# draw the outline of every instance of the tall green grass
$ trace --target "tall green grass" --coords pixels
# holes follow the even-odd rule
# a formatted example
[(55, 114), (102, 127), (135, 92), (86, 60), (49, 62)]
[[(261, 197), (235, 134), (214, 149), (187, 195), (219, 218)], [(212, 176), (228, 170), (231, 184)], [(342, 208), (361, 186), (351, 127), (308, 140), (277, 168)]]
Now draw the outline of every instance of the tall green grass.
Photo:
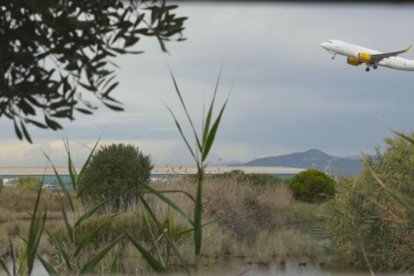
[(167, 106), (173, 118), (177, 128), (181, 136), (197, 167), (197, 172), (196, 176), (197, 180), (197, 188), (195, 200), (195, 204), (193, 217), (194, 233), (194, 253), (200, 256), (202, 244), (202, 212), (203, 186), (204, 170), (206, 165), (205, 162), (213, 145), (223, 113), (228, 102), (228, 97), (225, 101), (219, 111), (217, 116), (213, 119), (213, 113), (222, 70), (220, 69), (219, 77), (218, 77), (212, 99), (209, 106), (208, 111), (202, 122), (202, 128), (201, 133), (198, 133), (193, 122), (174, 76), (170, 70), (176, 93), (179, 99), (187, 120), (187, 122), (193, 134), (193, 138), (196, 146), (192, 147), (189, 140), (184, 133), (182, 125), (178, 120), (176, 116), (171, 109)]
[[(47, 209), (40, 209), (39, 204), (42, 191), (42, 187), (38, 189), (37, 197), (31, 218), (31, 222), (28, 235), (21, 237), (25, 244), (25, 250), (18, 256), (12, 253), (14, 267), (19, 267), (10, 272), (5, 261), (0, 259), (0, 264), (8, 275), (25, 274), (31, 275), (35, 260), (39, 260), (49, 274), (54, 275), (62, 273), (76, 274), (95, 273), (105, 273), (98, 266), (103, 259), (107, 257), (109, 252), (121, 241), (128, 241), (138, 251), (155, 272), (166, 272), (169, 268), (171, 255), (176, 255), (190, 274), (187, 263), (177, 248), (176, 241), (185, 235), (193, 232), (194, 253), (197, 257), (201, 254), (203, 221), (202, 223), (204, 170), (206, 166), (206, 161), (215, 139), (221, 119), (228, 101), (227, 98), (221, 107), (216, 117), (213, 116), (217, 92), (220, 81), (221, 69), (213, 95), (199, 135), (196, 130), (174, 76), (171, 71), (172, 79), (176, 92), (193, 134), (196, 146), (191, 148), (189, 140), (184, 134), (183, 127), (171, 109), (167, 107), (172, 116), (179, 132), (197, 166), (196, 185), (196, 192), (195, 196), (183, 190), (156, 190), (149, 185), (144, 185), (139, 196), (141, 204), (145, 211), (144, 215), (148, 232), (151, 233), (152, 246), (149, 250), (145, 244), (136, 239), (132, 233), (126, 230), (108, 242), (100, 245), (96, 249), (93, 240), (105, 226), (106, 221), (88, 228), (90, 233), (81, 235), (79, 234), (91, 218), (98, 216), (106, 201), (100, 202), (93, 206), (81, 201), (82, 195), (94, 185), (100, 185), (95, 178), (85, 185), (78, 185), (83, 177), (85, 169), (88, 165), (97, 147), (99, 140), (94, 145), (80, 171), (76, 171), (72, 157), (69, 141), (63, 141), (66, 147), (68, 168), (72, 184), (71, 191), (66, 186), (50, 158), (45, 154), (57, 177), (60, 188), (59, 195), (61, 202), (61, 212), (63, 220), (62, 231), (44, 230), (47, 217)], [(160, 221), (148, 201), (148, 196), (154, 196), (169, 206), (169, 215), (165, 221)], [(170, 199), (167, 195), (172, 193), (179, 193), (185, 195), (194, 205), (193, 215), (188, 215), (177, 203)], [(44, 235), (44, 231), (55, 256), (43, 256), (38, 251), (40, 241)], [(182, 216), (189, 222), (190, 227), (177, 232), (174, 226), (176, 213)], [(118, 256), (114, 254), (111, 264), (116, 264)], [(111, 265), (111, 272), (117, 272), (117, 265)], [(10, 242), (10, 249), (13, 253), (13, 246)]]

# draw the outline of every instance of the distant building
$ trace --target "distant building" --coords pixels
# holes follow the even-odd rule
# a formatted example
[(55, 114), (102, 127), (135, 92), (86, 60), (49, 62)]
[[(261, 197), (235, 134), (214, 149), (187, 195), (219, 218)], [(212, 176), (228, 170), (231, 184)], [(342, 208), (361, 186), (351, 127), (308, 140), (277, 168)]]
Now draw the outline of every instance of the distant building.
[[(28, 167), (24, 168), (20, 167), (10, 167), (8, 168), (0, 168), (0, 177), (6, 185), (12, 181), (25, 176), (31, 176), (39, 178), (45, 186), (49, 186), (54, 187), (59, 186), (59, 181), (53, 169), (54, 168), (42, 168)], [(246, 174), (263, 174), (272, 175), (284, 179), (290, 179), (305, 169), (300, 168), (280, 167), (262, 167), (240, 166), (224, 166), (220, 167), (207, 167), (205, 171), (205, 175), (212, 175), (226, 173), (233, 171), (242, 171)], [(151, 175), (152, 180), (157, 180), (169, 177), (170, 176), (182, 176), (196, 174), (197, 170), (197, 167), (173, 166), (159, 166), (153, 168)], [(65, 185), (71, 185), (71, 179), (69, 173), (68, 168), (56, 168), (56, 170)]]

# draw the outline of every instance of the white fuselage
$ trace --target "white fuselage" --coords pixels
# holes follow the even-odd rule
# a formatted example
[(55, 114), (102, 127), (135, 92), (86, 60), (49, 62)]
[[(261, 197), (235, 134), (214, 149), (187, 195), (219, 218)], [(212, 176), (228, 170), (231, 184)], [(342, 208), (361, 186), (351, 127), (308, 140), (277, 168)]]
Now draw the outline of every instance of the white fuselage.
[[(333, 54), (337, 54), (358, 59), (358, 53), (375, 54), (381, 54), (381, 52), (370, 49), (364, 47), (349, 43), (338, 40), (328, 40), (330, 41), (321, 43), (321, 47)], [(385, 58), (378, 62), (378, 65), (381, 66), (399, 70), (410, 71), (414, 71), (414, 60), (407, 59), (396, 56), (390, 56), (392, 57)]]

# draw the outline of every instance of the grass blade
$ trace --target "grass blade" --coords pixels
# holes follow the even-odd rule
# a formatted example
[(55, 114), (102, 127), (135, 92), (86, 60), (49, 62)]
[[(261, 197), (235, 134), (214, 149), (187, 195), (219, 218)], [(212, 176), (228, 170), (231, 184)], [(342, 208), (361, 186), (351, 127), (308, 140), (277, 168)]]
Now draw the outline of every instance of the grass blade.
[(179, 123), (175, 115), (169, 107), (167, 105), (167, 108), (171, 114), (174, 120), (178, 130), (179, 130), (180, 134), (186, 145), (191, 154), (196, 162), (198, 162), (198, 159), (195, 153), (189, 143), (186, 137), (185, 136), (180, 124)]
[(51, 264), (45, 260), (42, 256), (38, 255), (37, 256), (38, 258), (47, 272), (48, 272), (49, 275), (58, 275), (58, 274)]
[(65, 226), (71, 242), (74, 242), (74, 232), (71, 226), (67, 216), (67, 213), (62, 203), (61, 210), (63, 215)]
[(104, 201), (100, 203), (93, 208), (88, 211), (81, 216), (75, 223), (75, 227), (77, 227), (84, 221), (93, 215), (99, 208), (105, 204), (105, 201)]
[(56, 177), (57, 177), (59, 186), (60, 186), (63, 191), (64, 194), (67, 201), (68, 201), (72, 211), (74, 212), (75, 210), (75, 208), (71, 197), (61, 177), (56, 168), (53, 164), (51, 160), (48, 155), (44, 153), (45, 156), (51, 165)]
[(85, 172), (85, 170), (89, 163), (100, 141), (100, 137), (101, 138), (100, 136), (94, 145), (88, 156), (81, 169), (78, 175), (77, 180), (77, 181), (81, 181), (79, 180), (82, 179), (82, 178)]
[(191, 201), (195, 202), (195, 198), (189, 193), (185, 191), (181, 190), (159, 190), (156, 192), (163, 193), (181, 193), (187, 196)]
[(158, 261), (138, 242), (127, 232), (125, 232), (128, 238), (132, 243), (136, 249), (140, 252), (143, 257), (154, 270), (154, 271), (159, 272), (166, 272), (166, 268)]
[[(164, 266), (165, 268), (165, 264), (163, 262), (161, 253), (158, 246), (157, 241), (155, 237), (155, 235), (150, 224), (148, 217), (146, 213), (144, 213), (144, 219), (147, 226), (148, 230), (150, 233), (152, 241), (157, 253), (163, 267)], [(159, 224), (157, 220), (156, 219), (158, 225)], [(159, 228), (161, 228), (160, 225)]]
[(9, 241), (10, 255), (10, 256), (12, 260), (13, 268), (13, 275), (17, 275), (17, 269), (16, 258), (13, 245), (10, 236), (8, 237)]
[(213, 96), (205, 122), (204, 126), (203, 135), (203, 141), (202, 139), (203, 145), (205, 145), (210, 128), (211, 120), (213, 111), (218, 88), (221, 78), (223, 66), (223, 64), (220, 69), (214, 92)]
[(392, 132), (397, 135), (404, 139), (412, 144), (414, 144), (414, 139), (413, 139), (410, 137), (402, 133), (395, 131), (391, 129)]
[(143, 185), (144, 188), (148, 190), (153, 194), (170, 206), (173, 208), (181, 214), (192, 224), (193, 224), (192, 220), (191, 219), (180, 207), (167, 197), (165, 196), (161, 193), (155, 190), (149, 186), (147, 185)]
[(208, 134), (205, 144), (203, 145), (202, 160), (203, 161), (205, 161), (214, 142), (217, 131), (221, 120), (222, 116), (227, 104), (228, 100), (226, 100), (222, 107), (218, 116), (213, 125), (211, 129), (208, 133), (207, 136)]
[(0, 265), (6, 273), (8, 276), (12, 276), (12, 275), (7, 267), (7, 266), (3, 260), (4, 259), (0, 258)]
[[(153, 211), (145, 199), (141, 196), (138, 197), (140, 198), (142, 203), (143, 203), (145, 209), (147, 210), (151, 217), (157, 225), (158, 229), (160, 229), (162, 228), (161, 225)], [(144, 215), (146, 216), (145, 212)]]
[(187, 118), (189, 123), (191, 127), (199, 150), (201, 151), (202, 147), (195, 128), (191, 118), (188, 112), (187, 108), (183, 99), (177, 83), (173, 74), (171, 70), (169, 70), (174, 84), (175, 90), (178, 96), (182, 106)]
[(107, 223), (108, 222), (105, 222), (92, 231), (91, 233), (82, 240), (81, 240), (76, 248), (74, 255), (74, 257), (78, 256), (81, 251), (89, 244), (91, 243), (92, 239), (96, 237), (99, 232)]
[(185, 260), (181, 255), (179, 251), (172, 240), (170, 238), (168, 235), (164, 235), (164, 236), (167, 241), (169, 245), (173, 250), (176, 254), (179, 259), (183, 265), (184, 268), (187, 273), (187, 275), (191, 275), (191, 271), (189, 270), (189, 266), (187, 262)]
[(71, 179), (72, 185), (74, 190), (77, 190), (77, 175), (76, 170), (71, 157), (71, 154), (69, 142), (66, 138), (64, 141), (65, 147), (67, 153), (68, 161), (68, 166), (69, 174)]
[(95, 257), (93, 258), (84, 265), (80, 271), (80, 274), (85, 274), (90, 273), (106, 254), (122, 239), (124, 235), (122, 234), (110, 244), (95, 255)]
[(44, 210), (43, 214), (44, 215), (40, 217), (38, 213), (39, 211), (40, 199), (42, 191), (43, 186), (41, 185), (38, 191), (34, 209), (32, 216), (29, 230), (29, 234), (26, 245), (27, 247), (26, 251), (27, 261), (28, 274), (31, 274), (32, 271), (37, 250), (43, 231), (47, 215), (47, 209)]
[(70, 263), (69, 257), (65, 250), (64, 251), (63, 245), (55, 236), (48, 231), (46, 231), (50, 241), (58, 252), (64, 261), (67, 267), (71, 272), (73, 269), (71, 262)]

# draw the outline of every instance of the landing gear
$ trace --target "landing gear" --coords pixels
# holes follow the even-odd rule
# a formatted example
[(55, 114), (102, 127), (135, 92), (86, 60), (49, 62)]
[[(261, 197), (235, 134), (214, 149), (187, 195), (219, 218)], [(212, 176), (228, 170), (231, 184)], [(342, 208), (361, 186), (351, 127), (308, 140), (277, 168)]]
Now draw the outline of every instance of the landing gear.
[(373, 69), (377, 69), (379, 67), (377, 65), (373, 65)]
[(371, 71), (370, 70), (370, 67), (368, 67), (364, 70), (367, 72)]
[(336, 56), (336, 54), (334, 53), (331, 59), (332, 59), (333, 61)]

